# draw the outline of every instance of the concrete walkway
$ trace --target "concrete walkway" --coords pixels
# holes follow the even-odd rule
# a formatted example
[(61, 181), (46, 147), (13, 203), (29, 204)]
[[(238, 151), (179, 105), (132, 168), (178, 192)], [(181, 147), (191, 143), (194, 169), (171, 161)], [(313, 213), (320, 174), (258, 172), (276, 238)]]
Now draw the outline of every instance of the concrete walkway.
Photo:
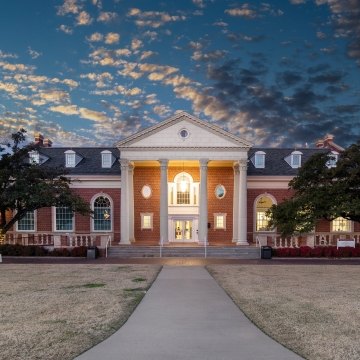
[(204, 268), (200, 267), (175, 267), (165, 266), (140, 304), (122, 328), (106, 340), (83, 354), (76, 359), (81, 360), (191, 360), (289, 360), (301, 358), (274, 341), (263, 333), (248, 320)]

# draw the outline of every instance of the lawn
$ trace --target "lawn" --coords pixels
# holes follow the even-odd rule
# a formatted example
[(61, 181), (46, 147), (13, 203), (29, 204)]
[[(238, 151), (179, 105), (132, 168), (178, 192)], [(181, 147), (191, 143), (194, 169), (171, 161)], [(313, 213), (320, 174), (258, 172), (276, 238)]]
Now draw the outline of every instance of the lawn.
[(0, 359), (7, 360), (30, 359), (53, 359), (64, 360), (71, 359), (106, 338), (122, 325), (142, 298), (160, 270), (160, 266), (144, 265), (49, 265), (42, 264), (34, 265), (20, 265), (0, 264)]
[(262, 266), (240, 265), (217, 265), (206, 267), (212, 275), (244, 313), (260, 328), (267, 334), (305, 358), (313, 360), (360, 360), (360, 266), (352, 266), (311, 265), (307, 266), (297, 265)]

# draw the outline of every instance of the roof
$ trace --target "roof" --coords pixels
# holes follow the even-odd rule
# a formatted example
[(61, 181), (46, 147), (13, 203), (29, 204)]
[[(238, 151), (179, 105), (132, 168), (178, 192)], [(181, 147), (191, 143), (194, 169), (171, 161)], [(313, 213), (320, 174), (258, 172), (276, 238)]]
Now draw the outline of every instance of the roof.
[(313, 155), (319, 153), (329, 152), (329, 149), (307, 148), (297, 149), (291, 148), (252, 148), (247, 155), (250, 160), (256, 151), (261, 151), (265, 153), (265, 168), (255, 168), (255, 167), (252, 161), (249, 161), (248, 166), (248, 170), (247, 174), (250, 176), (295, 176), (298, 172), (298, 168), (292, 168), (285, 160), (285, 158), (295, 151), (300, 151), (302, 154), (301, 164), (303, 164)]
[[(72, 150), (77, 154), (83, 157), (76, 167), (72, 168), (66, 168), (69, 174), (74, 175), (121, 175), (120, 165), (118, 161), (120, 154), (118, 148), (108, 147), (66, 147), (68, 148), (60, 147), (53, 147), (45, 148), (39, 148), (39, 153), (44, 155), (49, 158), (44, 164), (44, 166), (55, 167), (65, 166), (65, 151)], [(101, 152), (105, 150), (109, 151), (114, 155), (115, 160), (111, 168), (102, 168), (101, 163)]]

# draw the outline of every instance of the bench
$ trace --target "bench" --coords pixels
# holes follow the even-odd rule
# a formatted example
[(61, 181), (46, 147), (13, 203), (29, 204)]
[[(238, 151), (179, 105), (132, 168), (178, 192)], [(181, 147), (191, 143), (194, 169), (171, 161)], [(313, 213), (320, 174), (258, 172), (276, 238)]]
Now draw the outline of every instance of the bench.
[(351, 247), (355, 248), (355, 239), (350, 240), (348, 239), (338, 239), (337, 242), (337, 250), (340, 247)]

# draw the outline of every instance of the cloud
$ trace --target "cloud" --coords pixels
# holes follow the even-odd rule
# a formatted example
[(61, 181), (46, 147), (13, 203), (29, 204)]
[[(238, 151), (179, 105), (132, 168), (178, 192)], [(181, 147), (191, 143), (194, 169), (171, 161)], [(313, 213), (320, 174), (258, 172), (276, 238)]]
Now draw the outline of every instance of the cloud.
[(167, 23), (181, 21), (187, 20), (185, 15), (171, 15), (167, 12), (151, 11), (147, 11), (143, 12), (137, 8), (131, 8), (128, 13), (127, 17), (136, 17), (135, 24), (140, 27), (146, 27), (159, 28)]
[(0, 61), (0, 67), (1, 67), (5, 70), (7, 70), (13, 72), (30, 72), (34, 70), (36, 68), (33, 66), (28, 66), (24, 64), (16, 64), (5, 62)]
[(79, 111), (76, 105), (60, 105), (56, 106), (53, 106), (49, 108), (52, 111), (61, 113), (65, 115), (78, 115), (79, 113)]
[(111, 32), (107, 34), (106, 33), (105, 39), (105, 43), (107, 44), (111, 44), (118, 43), (120, 39), (120, 35), (116, 33)]
[(135, 51), (141, 48), (142, 46), (143, 48), (143, 42), (139, 39), (136, 38), (132, 40), (131, 44), (131, 48), (134, 52)]
[(200, 8), (205, 8), (204, 0), (192, 0), (193, 4), (199, 7)]
[(200, 51), (195, 51), (193, 54), (192, 59), (196, 61), (201, 61), (205, 62), (214, 61), (224, 58), (224, 57), (227, 53), (227, 51), (223, 50), (216, 50), (206, 53), (204, 53)]
[(105, 113), (88, 109), (89, 108), (82, 107), (78, 107), (75, 105), (61, 105), (57, 106), (53, 106), (48, 109), (54, 112), (58, 112), (64, 115), (77, 115), (81, 118), (97, 122), (104, 122), (108, 120), (108, 118)]
[(158, 53), (151, 51), (143, 51), (141, 55), (140, 60), (145, 60), (145, 59), (154, 55)]
[(87, 38), (88, 41), (93, 42), (98, 42), (102, 41), (104, 37), (101, 33), (97, 32), (96, 32), (92, 34), (91, 33), (90, 37)]
[(269, 14), (273, 16), (281, 16), (285, 13), (282, 10), (278, 9), (274, 9), (270, 4), (266, 3), (261, 3), (260, 7), (256, 8), (248, 3), (246, 3), (242, 5), (242, 6), (225, 10), (224, 13), (225, 13), (231, 16), (238, 17), (242, 17), (248, 19), (254, 19), (263, 16), (263, 14)]
[(32, 47), (28, 47), (28, 51), (27, 51), (31, 58), (34, 59), (35, 59), (42, 55), (43, 54), (32, 49), (30, 48)]
[(17, 92), (18, 90), (18, 86), (16, 84), (1, 82), (0, 80), (0, 90), (2, 90), (8, 93), (13, 94)]
[(0, 59), (11, 58), (15, 59), (19, 57), (16, 54), (3, 52), (4, 51), (0, 50)]
[(98, 15), (97, 21), (101, 22), (108, 23), (116, 19), (117, 15), (115, 12), (100, 12), (99, 17)]
[(65, 33), (66, 34), (71, 35), (73, 32), (72, 28), (66, 25), (62, 24), (61, 26), (60, 24), (59, 30)]
[(50, 90), (42, 90), (39, 92), (39, 96), (42, 101), (44, 101), (44, 105), (47, 102), (53, 102), (58, 103), (65, 102), (69, 102), (70, 98), (69, 94), (67, 92), (60, 90), (55, 90), (48, 89)]
[(76, 25), (80, 26), (84, 26), (89, 25), (93, 22), (93, 20), (90, 15), (90, 14), (85, 11), (81, 11), (77, 17), (76, 20), (77, 20)]
[(70, 13), (73, 14), (78, 14), (80, 9), (79, 4), (78, 6), (77, 0), (64, 0), (64, 1), (63, 5), (59, 6), (58, 9), (57, 14), (61, 16), (63, 16)]
[(258, 15), (255, 10), (249, 8), (249, 4), (244, 4), (242, 7), (238, 8), (226, 9), (225, 12), (226, 13), (232, 16), (243, 17), (250, 19), (254, 19), (254, 18), (258, 17)]

